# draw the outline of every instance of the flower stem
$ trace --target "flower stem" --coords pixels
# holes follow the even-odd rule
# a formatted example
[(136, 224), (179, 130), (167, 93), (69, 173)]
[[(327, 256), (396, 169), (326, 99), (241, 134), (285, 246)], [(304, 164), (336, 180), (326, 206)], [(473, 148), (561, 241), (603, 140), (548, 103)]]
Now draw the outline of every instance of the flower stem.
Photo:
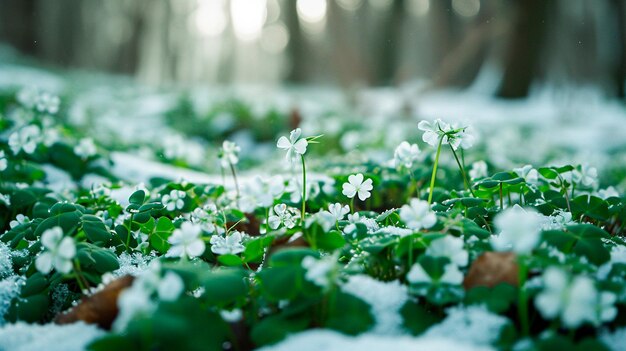
[(229, 163), (230, 169), (233, 177), (236, 191), (236, 195), (237, 203), (238, 203), (240, 197), (240, 193), (239, 189), (238, 180), (236, 174), (236, 172), (234, 166), (230, 161)]
[(302, 227), (304, 228), (305, 224), (304, 223), (305, 218), (306, 202), (306, 167), (305, 162), (304, 155), (301, 155), (302, 167), (302, 202), (301, 217)]
[(457, 154), (455, 150), (452, 146), (453, 145), (449, 144), (453, 154), (461, 173), (463, 179), (464, 185), (466, 190), (469, 190), (471, 194), (475, 197), (474, 193), (469, 184), (466, 173), (462, 164), (459, 159)]
[(529, 335), (528, 304), (525, 287), (528, 272), (528, 268), (523, 260), (518, 260), (518, 281), (519, 285), (518, 308), (518, 312), (522, 334), (522, 335), (527, 336)]
[(499, 187), (499, 191), (500, 205), (500, 209), (503, 210), (503, 183), (500, 182)]
[(352, 197), (350, 201), (350, 206), (351, 214), (354, 214), (354, 207), (355, 197), (357, 196), (353, 197)]
[(438, 164), (441, 151), (441, 148), (444, 136), (442, 135), (439, 140), (439, 141), (435, 158), (432, 175), (431, 177), (429, 194), (428, 198), (428, 202), (429, 206), (431, 205), (432, 201), (433, 191), (435, 183)]
[(73, 260), (72, 262), (74, 269), (75, 277), (80, 289), (81, 289), (81, 293), (85, 292), (87, 289), (89, 284), (83, 276), (80, 267), (78, 260)]

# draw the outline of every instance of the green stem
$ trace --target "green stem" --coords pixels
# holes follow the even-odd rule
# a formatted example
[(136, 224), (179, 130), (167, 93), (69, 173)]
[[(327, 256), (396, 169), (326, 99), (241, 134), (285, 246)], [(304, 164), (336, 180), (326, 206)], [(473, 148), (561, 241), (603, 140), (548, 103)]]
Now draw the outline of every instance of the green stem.
[(526, 294), (525, 285), (528, 273), (528, 269), (525, 263), (522, 259), (518, 260), (519, 269), (518, 274), (519, 285), (518, 308), (518, 312), (522, 334), (523, 336), (528, 336), (530, 332), (529, 328), (528, 311), (528, 302)]
[(469, 181), (468, 181), (466, 173), (462, 164), (459, 159), (457, 154), (455, 150), (452, 146), (453, 145), (449, 144), (453, 154), (461, 173), (463, 179), (464, 185), (466, 190), (469, 190), (473, 197), (474, 196), (475, 196), (473, 191), (469, 185)]
[(302, 167), (302, 202), (301, 217), (302, 227), (303, 229), (305, 225), (304, 221), (305, 219), (306, 203), (306, 169), (305, 160), (303, 155), (301, 155)]
[(355, 197), (351, 198), (350, 203), (350, 208), (352, 215), (354, 212), (354, 202), (355, 200), (356, 194)]
[(503, 209), (503, 185), (501, 182), (499, 185), (499, 191), (500, 203), (500, 207), (502, 211)]
[(237, 176), (236, 177), (236, 172), (234, 166), (230, 161), (229, 163), (230, 169), (234, 180), (236, 192), (237, 205), (240, 197), (240, 194)]
[(134, 215), (135, 214), (131, 212), (129, 220), (129, 224), (127, 228), (128, 234), (127, 232), (126, 244), (125, 242), (128, 251), (132, 251), (131, 250), (129, 246), (130, 242), (130, 238), (132, 234), (132, 227)]
[(75, 276), (77, 282), (82, 293), (87, 290), (88, 285), (89, 285), (85, 278), (82, 275), (80, 267), (78, 260), (73, 260), (72, 262), (73, 264)]
[(441, 148), (444, 136), (442, 135), (439, 140), (439, 141), (435, 158), (432, 175), (431, 177), (429, 194), (428, 198), (428, 202), (429, 206), (433, 203), (432, 202), (433, 191), (435, 183), (438, 164), (441, 151)]

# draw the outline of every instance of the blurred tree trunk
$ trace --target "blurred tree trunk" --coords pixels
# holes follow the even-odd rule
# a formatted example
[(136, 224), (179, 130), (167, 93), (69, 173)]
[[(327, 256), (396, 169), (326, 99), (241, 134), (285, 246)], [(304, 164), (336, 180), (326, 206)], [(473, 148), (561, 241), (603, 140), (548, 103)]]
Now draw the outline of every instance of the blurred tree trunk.
[(393, 80), (396, 74), (395, 70), (398, 65), (400, 51), (402, 47), (402, 32), (405, 13), (405, 0), (394, 0), (389, 14), (388, 19), (382, 28), (378, 52), (381, 54), (378, 60), (378, 68), (376, 78), (374, 84), (383, 85), (393, 84)]
[(617, 25), (616, 41), (617, 47), (618, 57), (612, 78), (617, 96), (622, 99), (626, 98), (626, 90), (625, 86), (626, 78), (626, 5), (624, 0), (613, 0), (612, 5), (616, 11)]
[(538, 71), (542, 54), (542, 49), (546, 31), (546, 24), (550, 0), (517, 0), (517, 15), (516, 22), (513, 24), (511, 36), (508, 44), (507, 55), (505, 59), (504, 72), (503, 78), (497, 93), (497, 96), (505, 98), (522, 98), (527, 96), (531, 85)]
[(37, 45), (36, 41), (37, 37), (35, 28), (32, 24), (36, 18), (36, 0), (1, 0), (0, 5), (0, 38), (14, 46), (17, 49), (24, 53), (33, 55), (37, 53)]
[(299, 83), (304, 82), (306, 78), (305, 45), (306, 38), (303, 36), (298, 17), (296, 6), (296, 1), (292, 0), (288, 0), (282, 3), (284, 7), (286, 23), (290, 37), (288, 44), (287, 50), (291, 66), (289, 73), (286, 77), (286, 81)]

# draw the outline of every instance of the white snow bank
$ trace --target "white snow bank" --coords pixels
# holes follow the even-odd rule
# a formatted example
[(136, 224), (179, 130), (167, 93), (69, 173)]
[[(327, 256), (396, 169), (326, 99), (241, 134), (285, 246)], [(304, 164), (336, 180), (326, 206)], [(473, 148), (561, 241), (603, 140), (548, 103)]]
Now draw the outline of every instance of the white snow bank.
[(460, 306), (447, 309), (448, 316), (442, 322), (431, 327), (425, 332), (424, 337), (431, 338), (444, 338), (464, 344), (480, 345), (487, 346), (493, 344), (498, 338), (503, 327), (509, 322), (507, 318), (490, 312), (483, 306), (474, 306), (464, 307)]
[(344, 351), (348, 350), (371, 351), (389, 350), (398, 351), (432, 350), (443, 351), (480, 351), (493, 350), (493, 348), (485, 346), (476, 346), (469, 344), (454, 341), (444, 337), (417, 337), (417, 338), (406, 336), (385, 336), (369, 334), (363, 334), (355, 337), (347, 336), (338, 332), (321, 329), (312, 330), (292, 335), (280, 343), (258, 349), (258, 351), (291, 351), (295, 350), (302, 351)]
[(0, 329), (0, 350), (23, 351), (38, 351), (42, 350), (51, 351), (79, 351), (84, 350), (89, 343), (98, 337), (102, 336), (105, 332), (92, 325), (88, 325), (81, 322), (73, 324), (62, 325), (50, 324), (44, 325), (20, 323), (6, 325)]
[(407, 287), (401, 284), (397, 281), (387, 282), (382, 282), (365, 275), (357, 275), (349, 278), (348, 282), (341, 287), (343, 291), (358, 297), (368, 303), (371, 307), (371, 311), (376, 320), (376, 325), (372, 328), (371, 333), (382, 335), (397, 335), (406, 333), (402, 327), (403, 318), (399, 313), (399, 311), (408, 299), (407, 294)]

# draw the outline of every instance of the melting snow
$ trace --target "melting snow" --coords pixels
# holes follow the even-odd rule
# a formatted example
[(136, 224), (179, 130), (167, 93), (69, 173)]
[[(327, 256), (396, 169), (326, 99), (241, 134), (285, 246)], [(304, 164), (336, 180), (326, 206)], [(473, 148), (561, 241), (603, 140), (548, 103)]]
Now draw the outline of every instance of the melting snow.
[(441, 338), (445, 338), (450, 340), (454, 340), (460, 343), (481, 346), (487, 346), (493, 344), (498, 338), (502, 329), (509, 321), (507, 318), (491, 313), (483, 306), (471, 306), (467, 307), (452, 307), (447, 310), (448, 316), (440, 323), (433, 326), (425, 332), (424, 337)]
[(63, 325), (50, 324), (46, 325), (28, 324), (21, 322), (7, 325), (0, 329), (0, 350), (25, 351), (38, 351), (42, 350), (51, 351), (79, 351), (84, 350), (89, 343), (98, 337), (102, 336), (105, 332), (92, 325), (88, 325), (81, 322), (73, 324)]
[(303, 351), (343, 351), (348, 350), (371, 351), (389, 350), (398, 351), (432, 350), (443, 351), (482, 351), (493, 350), (493, 348), (486, 346), (479, 346), (453, 341), (448, 336), (442, 337), (417, 337), (417, 338), (406, 336), (385, 336), (370, 334), (365, 334), (355, 337), (347, 336), (338, 332), (320, 329), (312, 330), (292, 335), (287, 338), (283, 341), (277, 344), (258, 349), (258, 351), (290, 351), (294, 350)]
[(365, 275), (357, 275), (349, 278), (348, 282), (342, 286), (342, 290), (355, 296), (367, 302), (371, 307), (372, 314), (376, 319), (376, 324), (372, 329), (370, 333), (384, 335), (396, 335), (405, 333), (402, 327), (403, 318), (398, 312), (407, 301), (407, 288), (397, 281), (387, 282), (382, 282)]

